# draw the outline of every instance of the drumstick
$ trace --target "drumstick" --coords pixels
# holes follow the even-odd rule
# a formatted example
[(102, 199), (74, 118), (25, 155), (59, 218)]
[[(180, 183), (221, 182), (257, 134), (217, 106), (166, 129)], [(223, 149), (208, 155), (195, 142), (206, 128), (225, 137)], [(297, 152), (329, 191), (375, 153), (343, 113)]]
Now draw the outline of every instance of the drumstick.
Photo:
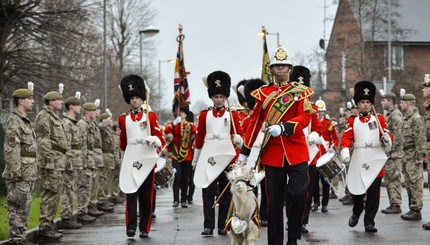
[(230, 186), (231, 182), (228, 182), (228, 183), (225, 187), (224, 189), (220, 194), (213, 205), (212, 208), (215, 208), (216, 204), (220, 201), (221, 197), (222, 197), (229, 186)]

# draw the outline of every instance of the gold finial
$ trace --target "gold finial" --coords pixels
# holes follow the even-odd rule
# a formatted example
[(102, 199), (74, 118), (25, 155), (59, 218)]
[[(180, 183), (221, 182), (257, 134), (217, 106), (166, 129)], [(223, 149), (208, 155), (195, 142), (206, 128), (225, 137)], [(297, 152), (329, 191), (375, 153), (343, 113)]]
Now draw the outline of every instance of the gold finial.
[(183, 26), (182, 24), (179, 24), (178, 28), (179, 34), (177, 37), (177, 42), (182, 42), (184, 40), (185, 36), (186, 35), (182, 34)]

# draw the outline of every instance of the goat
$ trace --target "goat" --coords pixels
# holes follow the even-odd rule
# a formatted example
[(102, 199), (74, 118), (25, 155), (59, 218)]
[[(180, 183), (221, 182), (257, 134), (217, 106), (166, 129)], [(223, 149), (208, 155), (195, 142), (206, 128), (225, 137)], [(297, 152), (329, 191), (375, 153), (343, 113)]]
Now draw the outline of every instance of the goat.
[(230, 230), (231, 244), (234, 245), (240, 245), (244, 242), (248, 245), (253, 245), (260, 236), (260, 228), (259, 230), (260, 223), (258, 203), (257, 199), (252, 190), (253, 186), (249, 185), (254, 173), (244, 166), (234, 165), (231, 171), (226, 173), (231, 185), (230, 190), (232, 194), (232, 200), (230, 205), (229, 214), (226, 221), (226, 229)]

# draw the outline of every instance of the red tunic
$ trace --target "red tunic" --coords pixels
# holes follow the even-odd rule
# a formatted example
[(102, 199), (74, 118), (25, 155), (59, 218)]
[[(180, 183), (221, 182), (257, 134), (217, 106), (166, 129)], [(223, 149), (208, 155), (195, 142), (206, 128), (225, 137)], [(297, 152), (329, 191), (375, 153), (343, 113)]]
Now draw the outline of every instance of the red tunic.
[[(349, 148), (353, 145), (354, 141), (354, 130), (353, 126), (354, 124), (355, 116), (350, 116), (347, 120), (347, 122), (345, 130), (341, 140), (341, 148)], [(384, 132), (388, 132), (390, 136), (391, 140), (393, 140), (393, 136), (392, 135), (389, 131), (386, 124), (385, 117), (382, 115), (378, 114), (378, 118), (380, 122), (382, 128)], [(365, 116), (359, 115), (359, 120), (364, 123), (368, 122), (370, 119), (370, 115)], [(384, 167), (380, 172), (377, 177), (383, 177), (384, 175)], [(381, 134), (380, 132), (380, 136), (381, 138)], [(360, 132), (355, 132), (358, 133)]]
[[(329, 146), (329, 148), (333, 146), (334, 147), (338, 146), (339, 142), (339, 141), (336, 130), (331, 120), (324, 118), (324, 119), (320, 121), (319, 119), (321, 127), (321, 135), (324, 140), (329, 142), (328, 148)], [(316, 164), (316, 161), (323, 155), (327, 152), (324, 146), (325, 145), (318, 145), (319, 151), (312, 162), (312, 164)]]
[[(142, 118), (143, 112), (144, 111), (141, 111), (136, 114), (130, 112), (126, 113), (125, 113), (119, 116), (118, 121), (120, 132), (120, 150), (125, 151), (127, 144), (126, 122), (126, 119), (125, 121), (127, 115), (131, 114), (131, 120), (134, 121), (138, 121)], [(159, 124), (158, 126), (158, 121), (157, 116), (155, 112), (149, 112), (148, 115), (149, 120), (150, 124), (151, 135), (156, 136), (159, 138), (162, 144), (162, 147), (164, 147), (165, 143)]]
[[(175, 151), (178, 152), (180, 151), (181, 143), (184, 141), (188, 141), (188, 150), (186, 156), (182, 161), (192, 161), (193, 157), (193, 148), (192, 148), (194, 140), (194, 136), (195, 136), (197, 132), (197, 128), (195, 124), (190, 122), (182, 121), (183, 122), (176, 124), (178, 125), (173, 126), (172, 122), (167, 125), (164, 129), (164, 133), (167, 134), (172, 133), (173, 137), (171, 145), (172, 147), (173, 148), (168, 150), (171, 152)], [(183, 134), (184, 130), (190, 131), (190, 132), (184, 140), (183, 138)], [(175, 157), (173, 153), (171, 157)]]
[[(286, 158), (290, 165), (296, 165), (305, 162), (309, 160), (308, 148), (303, 130), (310, 123), (311, 114), (304, 110), (304, 102), (313, 92), (310, 88), (306, 88), (305, 92), (300, 94), (298, 101), (294, 101), (279, 122), (284, 123), (292, 123), (294, 127), (290, 136), (282, 135), (278, 137), (270, 137), (262, 152), (261, 158), (261, 162), (265, 165), (276, 167), (281, 167), (285, 165), (283, 159)], [(274, 99), (267, 101), (269, 95), (273, 92), (277, 93), (278, 95), (282, 94), (287, 90), (291, 89), (291, 83), (283, 87), (277, 87), (273, 83), (253, 91), (252, 94), (256, 99), (256, 105), (250, 120), (249, 125), (246, 130), (244, 144), (241, 153), (248, 155), (262, 125), (267, 119), (269, 108), (279, 100)], [(286, 103), (290, 100), (292, 100), (294, 95), (287, 93), (282, 96), (282, 101)], [(268, 103), (266, 109), (263, 108), (263, 103)]]
[[(311, 132), (315, 132), (319, 134), (321, 137), (322, 129), (322, 125), (319, 119), (318, 120), (318, 116), (316, 113), (312, 113), (314, 114), (311, 114)], [(318, 152), (315, 158), (314, 158), (310, 164), (311, 165), (316, 165), (317, 159), (319, 153)], [(316, 105), (312, 104), (312, 108), (316, 111), (318, 110), (318, 107)], [(317, 145), (318, 147), (320, 146), (318, 145)]]
[[(218, 110), (211, 107), (207, 110), (204, 110), (200, 112), (199, 116), (199, 120), (197, 129), (197, 133), (195, 143), (195, 147), (196, 149), (200, 149), (203, 147), (206, 134), (206, 121), (207, 113), (212, 113), (214, 117), (221, 117), (226, 113), (230, 113), (224, 108)], [(237, 112), (232, 111), (231, 114), (233, 118), (232, 120), (234, 123), (236, 131), (236, 134), (243, 136), (243, 132)], [(240, 149), (235, 146), (236, 154), (237, 152), (236, 157), (229, 163), (231, 164), (235, 162), (238, 156)], [(232, 138), (235, 133), (232, 124), (231, 127), (230, 132), (232, 136)]]

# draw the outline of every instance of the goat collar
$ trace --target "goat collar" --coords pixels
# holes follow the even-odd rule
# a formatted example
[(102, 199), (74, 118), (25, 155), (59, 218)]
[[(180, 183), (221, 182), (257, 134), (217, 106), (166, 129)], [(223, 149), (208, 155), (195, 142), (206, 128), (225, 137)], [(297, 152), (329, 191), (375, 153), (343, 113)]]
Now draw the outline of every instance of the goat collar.
[(235, 182), (243, 182), (249, 187), (250, 187), (252, 188), (247, 191), (252, 191), (255, 187), (255, 186), (251, 184), (249, 180), (241, 179), (240, 179)]

